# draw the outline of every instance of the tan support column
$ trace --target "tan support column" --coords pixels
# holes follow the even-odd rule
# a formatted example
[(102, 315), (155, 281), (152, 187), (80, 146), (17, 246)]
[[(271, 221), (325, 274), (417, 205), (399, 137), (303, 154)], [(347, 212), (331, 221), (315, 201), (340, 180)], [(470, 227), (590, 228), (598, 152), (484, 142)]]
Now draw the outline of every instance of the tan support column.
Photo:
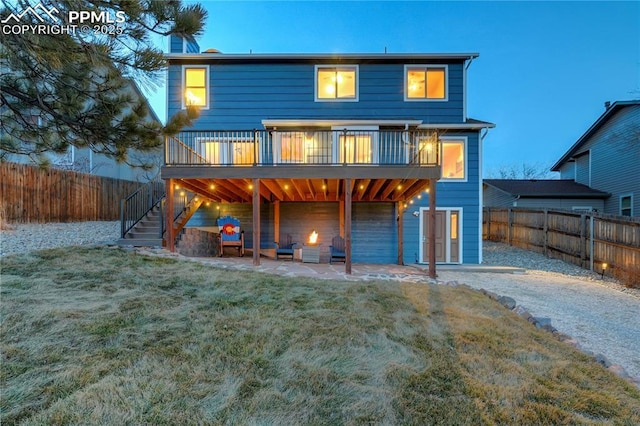
[(435, 279), (436, 277), (436, 204), (436, 187), (437, 179), (429, 179), (429, 201), (428, 224), (428, 236), (427, 236), (429, 243), (428, 257), (429, 267), (428, 269), (429, 273), (429, 277)]
[(259, 187), (260, 183), (260, 179), (253, 179), (253, 210), (252, 221), (253, 225), (252, 229), (253, 233), (253, 266), (260, 266), (260, 189)]
[(166, 196), (165, 207), (165, 234), (166, 248), (172, 252), (176, 251), (175, 250), (175, 244), (174, 225), (173, 221), (174, 203), (174, 197), (175, 181), (172, 179), (167, 179), (165, 182), (165, 192)]
[(352, 200), (351, 179), (347, 178), (345, 181), (345, 199), (344, 203), (345, 207), (344, 229), (345, 249), (345, 271), (348, 275), (352, 273), (352, 237), (351, 233), (352, 217)]
[(397, 210), (397, 233), (398, 245), (397, 249), (398, 254), (397, 261), (398, 265), (403, 265), (403, 223), (404, 203), (400, 201), (396, 202)]

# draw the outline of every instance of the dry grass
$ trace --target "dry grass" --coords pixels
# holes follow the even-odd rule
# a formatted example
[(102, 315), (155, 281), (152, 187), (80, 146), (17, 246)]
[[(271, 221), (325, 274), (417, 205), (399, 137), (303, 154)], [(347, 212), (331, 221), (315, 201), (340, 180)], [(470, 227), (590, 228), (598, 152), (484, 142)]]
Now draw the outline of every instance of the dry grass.
[(477, 292), (470, 289), (407, 284), (334, 282), (218, 270), (192, 263), (146, 257), (112, 249), (73, 248), (46, 251), (2, 258), (2, 363), (0, 367), (2, 424), (545, 424), (640, 424), (640, 392), (584, 355), (559, 342)]

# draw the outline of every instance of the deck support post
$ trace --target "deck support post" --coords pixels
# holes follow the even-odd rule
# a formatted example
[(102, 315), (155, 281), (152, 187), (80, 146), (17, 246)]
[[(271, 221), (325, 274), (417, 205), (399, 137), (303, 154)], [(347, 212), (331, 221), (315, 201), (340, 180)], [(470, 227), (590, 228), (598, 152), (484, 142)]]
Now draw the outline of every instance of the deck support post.
[(352, 198), (351, 179), (346, 177), (344, 192), (345, 196), (344, 207), (345, 205), (344, 214), (344, 229), (345, 251), (345, 274), (352, 274), (352, 237), (351, 233), (352, 217)]
[(401, 201), (396, 202), (397, 220), (397, 241), (398, 245), (397, 250), (397, 265), (404, 265), (403, 259), (404, 255), (403, 254), (403, 223), (404, 203)]
[(339, 235), (344, 238), (344, 234), (345, 214), (345, 204), (344, 200), (340, 200), (339, 203)]
[(429, 201), (428, 224), (428, 260), (429, 264), (428, 271), (430, 278), (435, 279), (437, 275), (436, 274), (436, 187), (437, 179), (429, 179)]
[(174, 211), (174, 191), (175, 187), (174, 183), (174, 179), (165, 179), (165, 192), (166, 196), (165, 209), (165, 218), (166, 222), (165, 230), (166, 247), (170, 252), (175, 252), (174, 217), (173, 219)]
[(274, 241), (280, 243), (280, 202), (279, 200), (275, 200), (273, 204), (274, 204)]
[(254, 178), (252, 183), (253, 187), (253, 202), (252, 200), (253, 208), (252, 220), (253, 244), (253, 249), (252, 253), (253, 257), (253, 266), (260, 266), (260, 179)]

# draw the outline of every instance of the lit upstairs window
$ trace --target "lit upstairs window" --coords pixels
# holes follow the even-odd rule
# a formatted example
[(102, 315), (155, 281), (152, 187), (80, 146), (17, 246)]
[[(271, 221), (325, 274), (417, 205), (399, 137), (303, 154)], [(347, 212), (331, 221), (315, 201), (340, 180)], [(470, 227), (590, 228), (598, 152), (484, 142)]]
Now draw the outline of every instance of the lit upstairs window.
[(447, 66), (407, 66), (405, 74), (406, 87), (405, 90), (405, 99), (410, 100), (447, 100), (447, 93), (446, 89), (447, 83)]
[(183, 67), (184, 95), (184, 107), (189, 106), (197, 106), (203, 108), (208, 108), (208, 67)]
[(336, 100), (357, 101), (357, 86), (358, 70), (357, 66), (333, 67), (316, 66), (316, 100)]

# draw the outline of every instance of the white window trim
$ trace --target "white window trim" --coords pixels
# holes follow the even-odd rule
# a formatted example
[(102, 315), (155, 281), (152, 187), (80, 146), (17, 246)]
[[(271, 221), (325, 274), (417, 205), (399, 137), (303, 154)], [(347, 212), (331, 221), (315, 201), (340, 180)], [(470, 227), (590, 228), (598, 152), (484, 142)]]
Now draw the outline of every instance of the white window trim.
[[(436, 207), (436, 211), (443, 211), (447, 212), (445, 218), (445, 235), (447, 235), (446, 242), (446, 249), (445, 262), (436, 262), (436, 264), (464, 264), (463, 254), (464, 250), (463, 249), (464, 246), (463, 241), (464, 234), (463, 229), (463, 207)], [(451, 215), (451, 211), (458, 211), (459, 217), (458, 231), (459, 239), (458, 237), (459, 245), (459, 262), (451, 262), (450, 229), (451, 225), (450, 221)], [(429, 207), (420, 207), (419, 226), (419, 234), (422, 238), (424, 234), (424, 215), (427, 215), (430, 209)], [(424, 258), (422, 239), (419, 242), (419, 258), (422, 264), (429, 263), (422, 261)]]
[(630, 198), (630, 211), (631, 209), (630, 216), (633, 217), (634, 215), (634, 197), (633, 193), (625, 193), (619, 195), (619, 201), (618, 205), (619, 207), (618, 212), (621, 217), (622, 215), (622, 199), (628, 197)]
[[(403, 81), (404, 86), (403, 90), (405, 102), (447, 102), (449, 94), (449, 83), (448, 64), (405, 64), (404, 67), (404, 77)], [(409, 98), (408, 95), (407, 85), (408, 83), (408, 73), (409, 69), (423, 69), (421, 68), (427, 69), (432, 68), (436, 68), (440, 69), (444, 68), (445, 76), (445, 94), (444, 98)], [(426, 86), (426, 80), (425, 83)]]
[[(468, 182), (468, 136), (442, 136), (439, 138), (440, 142), (457, 141), (463, 142), (464, 148), (464, 178), (451, 178), (441, 177), (440, 181), (447, 182), (459, 182), (461, 183)], [(443, 144), (441, 144), (441, 156), (440, 154), (441, 163), (444, 159), (444, 155)]]
[[(359, 102), (359, 65), (355, 64), (336, 64), (334, 65), (315, 65), (314, 70), (314, 98), (315, 102)], [(332, 69), (353, 69), (355, 72), (355, 98), (318, 98), (318, 71), (325, 68)]]
[(180, 98), (181, 96), (182, 110), (186, 109), (185, 97), (186, 87), (186, 69), (205, 69), (205, 81), (206, 101), (206, 105), (198, 108), (205, 110), (208, 110), (210, 105), (211, 92), (210, 88), (209, 67), (208, 65), (182, 65), (181, 70), (181, 89)]

